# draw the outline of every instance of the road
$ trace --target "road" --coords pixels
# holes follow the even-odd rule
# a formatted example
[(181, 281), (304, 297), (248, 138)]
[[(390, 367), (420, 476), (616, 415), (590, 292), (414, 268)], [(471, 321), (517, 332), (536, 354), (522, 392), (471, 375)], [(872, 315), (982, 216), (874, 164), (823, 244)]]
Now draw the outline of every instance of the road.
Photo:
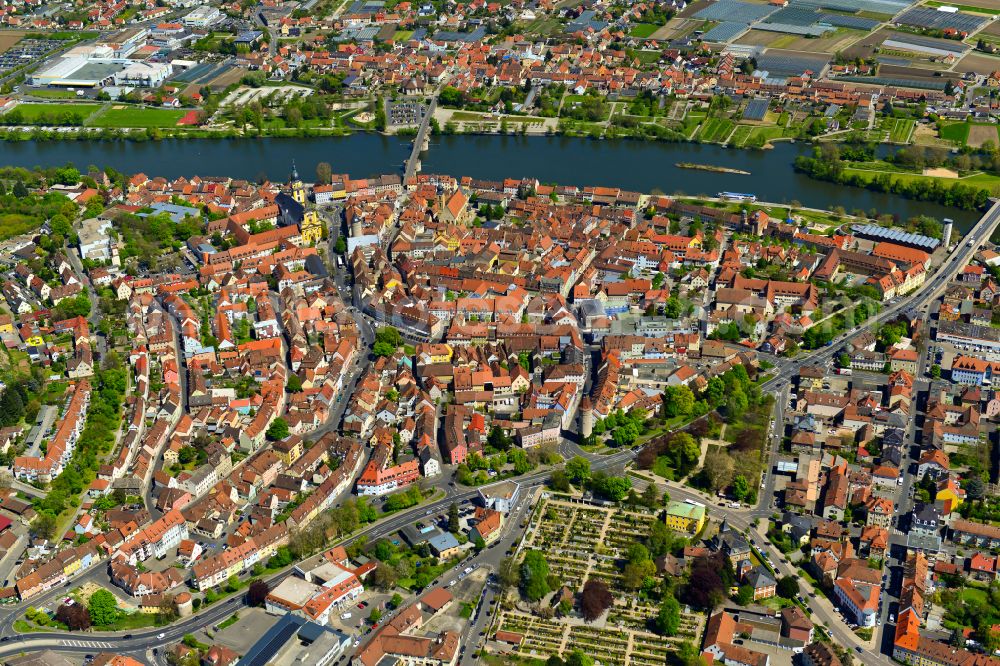
[(833, 340), (829, 346), (807, 353), (802, 353), (791, 359), (779, 359), (774, 370), (775, 376), (761, 385), (762, 392), (773, 392), (792, 380), (802, 366), (809, 365), (825, 364), (841, 351), (842, 345), (858, 331), (892, 321), (900, 314), (910, 310), (918, 310), (939, 296), (947, 287), (951, 280), (969, 261), (984, 241), (988, 240), (1000, 219), (1000, 200), (997, 200), (969, 232), (957, 249), (932, 272), (923, 286), (877, 313), (854, 329), (846, 331)]

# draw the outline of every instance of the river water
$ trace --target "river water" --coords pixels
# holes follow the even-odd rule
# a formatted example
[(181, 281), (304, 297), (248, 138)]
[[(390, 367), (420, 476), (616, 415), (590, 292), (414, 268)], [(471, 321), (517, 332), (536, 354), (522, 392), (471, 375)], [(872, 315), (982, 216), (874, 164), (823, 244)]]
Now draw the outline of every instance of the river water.
[[(781, 203), (797, 201), (806, 206), (824, 209), (834, 206), (895, 214), (904, 219), (920, 214), (955, 220), (957, 230), (968, 229), (979, 214), (809, 179), (791, 168), (795, 157), (812, 149), (808, 144), (779, 143), (772, 151), (746, 151), (705, 144), (649, 142), (629, 140), (593, 140), (585, 138), (457, 135), (432, 137), (429, 151), (423, 157), (422, 172), (490, 179), (533, 177), (547, 183), (615, 186), (634, 191), (714, 195), (720, 191), (750, 192), (765, 201)], [(89, 165), (110, 166), (126, 173), (143, 172), (151, 176), (227, 175), (239, 178), (285, 180), (294, 160), (304, 180), (310, 180), (318, 163), (330, 162), (334, 173), (347, 173), (355, 177), (400, 171), (409, 153), (409, 140), (368, 133), (357, 133), (346, 137), (166, 140), (157, 142), (99, 141), (0, 142), (0, 165), (32, 167), (73, 164), (82, 169)], [(744, 169), (752, 175), (725, 174), (677, 168), (676, 162), (692, 162)]]

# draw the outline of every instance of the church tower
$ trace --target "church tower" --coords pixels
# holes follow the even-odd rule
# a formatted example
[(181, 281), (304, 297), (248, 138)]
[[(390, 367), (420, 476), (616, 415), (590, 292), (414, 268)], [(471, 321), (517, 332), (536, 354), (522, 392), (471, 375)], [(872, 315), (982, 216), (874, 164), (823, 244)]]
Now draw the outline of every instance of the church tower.
[(293, 200), (304, 206), (306, 202), (306, 192), (305, 187), (300, 178), (293, 159), (292, 170), (290, 176), (290, 186)]

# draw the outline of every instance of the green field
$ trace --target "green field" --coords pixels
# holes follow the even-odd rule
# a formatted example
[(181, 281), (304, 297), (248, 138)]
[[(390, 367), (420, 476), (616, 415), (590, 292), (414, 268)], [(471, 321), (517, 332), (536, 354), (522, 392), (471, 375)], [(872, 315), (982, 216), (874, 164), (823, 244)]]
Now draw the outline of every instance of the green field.
[(647, 23), (639, 23), (632, 27), (629, 34), (634, 37), (643, 38), (649, 37), (658, 30), (659, 26)]
[(56, 89), (41, 89), (37, 90), (31, 90), (28, 94), (32, 97), (36, 97), (46, 99), (76, 99), (76, 93), (68, 90)]
[(413, 34), (414, 30), (397, 30), (393, 35), (392, 39), (395, 41), (400, 42), (408, 40)]
[(890, 127), (890, 141), (897, 143), (907, 143), (913, 130), (915, 122), (912, 119), (899, 118), (894, 119)]
[(943, 2), (936, 0), (929, 0), (925, 5), (932, 7), (939, 7), (946, 6), (957, 7), (960, 11), (993, 15), (1000, 15), (1000, 9), (996, 9), (969, 5), (956, 4), (948, 2)]
[(957, 143), (965, 144), (968, 138), (969, 132), (969, 124), (966, 122), (953, 122), (951, 123), (942, 123), (940, 127), (939, 134), (940, 138)]
[(723, 118), (709, 118), (703, 124), (700, 131), (700, 137), (702, 141), (709, 142), (720, 142), (726, 140), (729, 135), (733, 130), (736, 125), (731, 120)]
[(643, 64), (649, 65), (658, 62), (662, 56), (661, 52), (657, 51), (643, 50), (635, 51), (636, 58)]
[(174, 127), (180, 119), (185, 115), (186, 111), (170, 109), (144, 108), (125, 107), (118, 109), (113, 108), (95, 118), (88, 125), (93, 127), (126, 128), (153, 128)]
[(49, 104), (41, 103), (35, 104), (29, 103), (17, 105), (14, 110), (19, 111), (25, 124), (35, 124), (45, 116), (62, 117), (66, 114), (77, 116), (83, 120), (101, 108), (102, 104)]

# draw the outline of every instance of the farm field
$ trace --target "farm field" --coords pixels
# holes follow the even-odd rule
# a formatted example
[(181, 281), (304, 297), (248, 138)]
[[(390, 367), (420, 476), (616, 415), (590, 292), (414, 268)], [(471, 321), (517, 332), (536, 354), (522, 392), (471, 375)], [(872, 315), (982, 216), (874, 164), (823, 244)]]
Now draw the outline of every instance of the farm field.
[(185, 115), (186, 111), (170, 109), (139, 108), (119, 106), (110, 109), (93, 119), (87, 125), (95, 127), (124, 128), (152, 128), (175, 127), (180, 119)]
[[(954, 71), (959, 73), (974, 72), (990, 72), (1000, 68), (1000, 56), (976, 52), (969, 52), (954, 66)], [(1000, 43), (1000, 37), (994, 37), (990, 40), (994, 43)]]
[(977, 148), (982, 146), (987, 143), (992, 143), (995, 147), (998, 142), (997, 126), (993, 124), (986, 124), (972, 123), (969, 128), (969, 134), (966, 143), (971, 147)]
[(0, 34), (0, 53), (4, 53), (15, 45), (26, 33), (22, 31), (2, 31)]

